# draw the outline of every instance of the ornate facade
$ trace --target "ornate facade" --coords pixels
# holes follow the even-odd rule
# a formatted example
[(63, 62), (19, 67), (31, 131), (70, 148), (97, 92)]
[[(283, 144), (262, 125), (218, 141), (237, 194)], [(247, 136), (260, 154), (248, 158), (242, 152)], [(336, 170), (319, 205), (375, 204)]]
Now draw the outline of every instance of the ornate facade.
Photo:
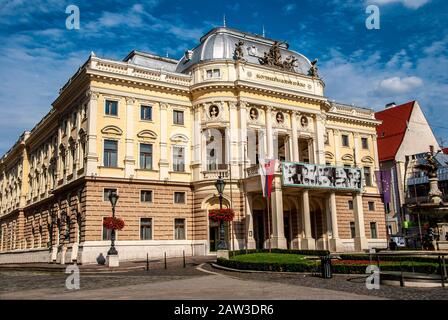
[[(109, 60), (92, 55), (60, 91), (50, 113), (31, 131), (25, 133), (0, 161), (1, 241), (0, 263), (21, 262), (96, 263), (110, 248), (109, 236), (101, 221), (112, 213), (107, 193), (115, 189), (120, 197), (117, 206), (117, 215), (125, 220), (125, 228), (118, 232), (116, 245), (121, 259), (138, 259), (150, 256), (161, 257), (165, 251), (170, 256), (186, 254), (205, 255), (215, 250), (218, 237), (218, 225), (208, 219), (208, 211), (219, 204), (214, 182), (219, 175), (225, 179), (224, 205), (235, 210), (235, 220), (227, 225), (226, 236), (230, 249), (268, 247), (285, 248), (329, 249), (333, 251), (351, 251), (386, 246), (384, 210), (373, 177), (378, 165), (375, 128), (379, 124), (372, 110), (331, 102), (324, 95), (324, 83), (317, 75), (316, 60), (312, 63), (304, 56), (288, 49), (288, 44), (226, 28), (215, 28), (201, 38), (198, 47), (187, 51), (180, 61), (133, 51), (122, 61)], [(293, 187), (282, 185), (282, 162), (296, 162), (363, 169), (363, 187), (359, 190)], [(278, 162), (268, 216), (266, 202), (262, 196), (258, 162), (272, 157)]]

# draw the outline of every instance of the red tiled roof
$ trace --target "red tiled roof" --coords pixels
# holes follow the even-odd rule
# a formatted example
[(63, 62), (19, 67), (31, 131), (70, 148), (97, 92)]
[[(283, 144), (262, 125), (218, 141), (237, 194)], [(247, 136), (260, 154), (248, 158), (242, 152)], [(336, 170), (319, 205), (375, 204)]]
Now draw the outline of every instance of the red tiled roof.
[(407, 103), (386, 109), (375, 113), (376, 119), (381, 120), (382, 124), (376, 128), (378, 137), (378, 153), (380, 162), (395, 159), (396, 154), (403, 140), (407, 127), (407, 123), (409, 120), (414, 106), (415, 100)]

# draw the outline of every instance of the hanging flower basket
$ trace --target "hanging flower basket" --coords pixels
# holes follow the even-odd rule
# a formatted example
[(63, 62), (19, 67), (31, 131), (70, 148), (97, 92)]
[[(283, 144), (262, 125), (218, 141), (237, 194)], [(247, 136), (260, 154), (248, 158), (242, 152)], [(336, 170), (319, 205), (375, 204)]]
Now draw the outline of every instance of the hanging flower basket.
[(226, 221), (232, 221), (234, 217), (234, 210), (232, 209), (211, 209), (213, 210), (209, 210), (209, 218), (213, 221), (221, 221), (219, 220)]
[(124, 228), (125, 224), (123, 220), (119, 218), (113, 217), (108, 217), (103, 219), (103, 225), (106, 229), (115, 230), (121, 230)]

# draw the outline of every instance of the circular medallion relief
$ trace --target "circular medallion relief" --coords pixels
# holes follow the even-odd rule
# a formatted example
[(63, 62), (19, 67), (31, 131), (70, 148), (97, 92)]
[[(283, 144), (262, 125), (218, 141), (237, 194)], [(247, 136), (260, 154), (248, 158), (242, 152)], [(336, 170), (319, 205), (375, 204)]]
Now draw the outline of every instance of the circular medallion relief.
[(209, 112), (210, 118), (216, 118), (219, 114), (219, 109), (216, 105), (212, 105), (211, 107), (210, 105)]
[(280, 124), (284, 122), (284, 116), (282, 112), (278, 112), (276, 115), (276, 119), (277, 123), (279, 123)]
[(257, 120), (259, 115), (258, 112), (259, 111), (255, 108), (251, 108), (249, 112), (250, 119), (253, 120)]

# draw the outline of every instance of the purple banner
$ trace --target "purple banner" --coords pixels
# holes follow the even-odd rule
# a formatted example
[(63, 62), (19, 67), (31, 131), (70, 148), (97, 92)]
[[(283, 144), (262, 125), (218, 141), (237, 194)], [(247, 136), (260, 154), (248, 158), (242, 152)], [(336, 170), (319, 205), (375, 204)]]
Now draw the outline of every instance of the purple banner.
[(390, 203), (391, 193), (391, 174), (390, 170), (381, 170), (375, 172), (376, 179), (378, 187), (379, 190), (382, 197), (383, 204), (384, 203)]

